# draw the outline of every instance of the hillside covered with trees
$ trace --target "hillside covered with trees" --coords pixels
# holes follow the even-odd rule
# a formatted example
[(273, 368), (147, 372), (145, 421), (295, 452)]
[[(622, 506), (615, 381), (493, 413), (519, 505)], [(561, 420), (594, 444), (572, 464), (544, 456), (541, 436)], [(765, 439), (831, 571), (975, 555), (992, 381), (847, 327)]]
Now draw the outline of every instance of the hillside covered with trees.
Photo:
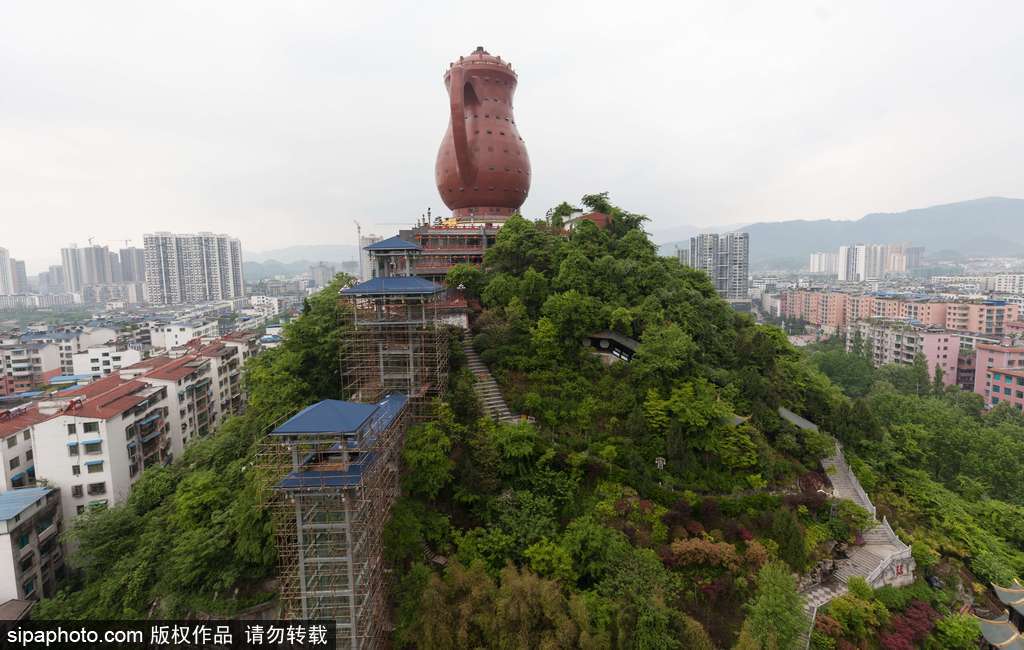
[[(606, 231), (583, 221), (566, 237), (557, 225), (573, 208), (563, 203), (537, 223), (513, 216), (486, 254), (485, 268), (455, 267), (448, 285), (462, 286), (475, 309), (470, 333), (451, 336), (452, 369), (445, 399), (434, 404), (434, 417), (408, 431), (402, 494), (384, 536), (392, 569), (395, 648), (789, 649), (799, 646), (808, 626), (796, 582), (839, 542), (854, 543), (870, 516), (848, 502), (832, 505), (818, 489), (825, 480), (818, 461), (833, 450), (831, 434), (842, 440), (859, 478), (914, 550), (920, 572), (945, 575), (946, 588), (873, 589), (859, 584), (820, 615), (811, 643), (818, 648), (969, 648), (977, 630), (969, 619), (955, 613), (960, 587), (1021, 574), (1024, 536), (1020, 528), (1024, 474), (1011, 466), (1024, 442), (1020, 415), (998, 410), (982, 416), (979, 401), (961, 393), (938, 391), (913, 368), (872, 370), (863, 359), (828, 346), (809, 355), (792, 348), (779, 328), (758, 325), (720, 300), (706, 276), (658, 254), (643, 230), (644, 217), (619, 209), (602, 194), (583, 197), (583, 204), (612, 215)], [(147, 470), (125, 505), (89, 513), (71, 532), (77, 578), (59, 597), (40, 603), (35, 615), (50, 618), (141, 618), (201, 612), (229, 615), (273, 597), (274, 541), (270, 518), (260, 505), (259, 443), (274, 423), (318, 399), (338, 398), (341, 326), (340, 281), (309, 300), (303, 315), (287, 326), (284, 345), (254, 358), (245, 371), (250, 408), (167, 468)], [(495, 375), (513, 410), (530, 416), (529, 423), (498, 423), (482, 417), (463, 351), (473, 345)], [(641, 342), (633, 359), (606, 365), (584, 344), (588, 333), (607, 329)], [(821, 425), (823, 433), (798, 429), (778, 416), (781, 405)]]

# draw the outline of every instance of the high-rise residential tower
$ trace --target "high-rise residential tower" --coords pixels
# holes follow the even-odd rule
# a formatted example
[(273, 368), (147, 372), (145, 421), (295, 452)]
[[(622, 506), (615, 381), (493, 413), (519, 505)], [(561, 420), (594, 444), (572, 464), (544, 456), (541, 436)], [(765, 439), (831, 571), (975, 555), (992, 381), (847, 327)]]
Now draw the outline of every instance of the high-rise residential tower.
[(748, 296), (749, 260), (749, 235), (743, 231), (721, 235), (712, 233), (698, 235), (690, 238), (689, 265), (708, 274), (719, 294), (728, 300), (745, 300)]
[(10, 262), (11, 267), (13, 294), (24, 294), (29, 293), (29, 286), (25, 262), (22, 260), (16, 260), (12, 258)]
[(124, 282), (145, 282), (145, 254), (144, 249), (133, 247), (120, 249), (119, 253), (121, 273)]
[(224, 235), (216, 235), (212, 233), (176, 234), (163, 232), (144, 235), (146, 299), (152, 304), (169, 304), (194, 303), (243, 297), (244, 289), (240, 240)]
[(8, 250), (4, 248), (0, 248), (0, 295), (12, 295), (14, 292), (11, 261)]

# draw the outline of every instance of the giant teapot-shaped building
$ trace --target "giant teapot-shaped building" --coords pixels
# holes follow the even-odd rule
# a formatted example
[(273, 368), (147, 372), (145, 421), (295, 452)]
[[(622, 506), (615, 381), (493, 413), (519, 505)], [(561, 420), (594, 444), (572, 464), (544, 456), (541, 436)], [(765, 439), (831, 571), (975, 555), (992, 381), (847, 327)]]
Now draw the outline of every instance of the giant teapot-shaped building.
[(519, 134), (513, 112), (513, 97), (517, 83), (517, 76), (510, 64), (478, 47), (474, 52), (452, 63), (444, 78), (450, 100), (450, 121), (438, 153), (435, 169), (436, 184), (443, 201), (459, 221), (503, 221), (518, 210), (525, 200), (530, 186), (530, 164), (524, 141)]

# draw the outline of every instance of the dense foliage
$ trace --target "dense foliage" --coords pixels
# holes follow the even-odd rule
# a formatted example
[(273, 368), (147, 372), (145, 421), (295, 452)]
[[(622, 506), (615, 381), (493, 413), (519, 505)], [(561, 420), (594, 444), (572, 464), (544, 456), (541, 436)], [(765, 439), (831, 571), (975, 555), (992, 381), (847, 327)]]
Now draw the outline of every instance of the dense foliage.
[[(862, 482), (914, 550), (920, 573), (945, 575), (947, 588), (872, 589), (856, 583), (820, 615), (812, 637), (815, 647), (970, 647), (978, 632), (972, 619), (952, 613), (961, 567), (984, 580), (1007, 580), (1024, 569), (1024, 478), (1012, 465), (1024, 449), (1024, 420), (1003, 408), (983, 415), (976, 397), (944, 388), (917, 365), (875, 369), (861, 356), (827, 344), (807, 355), (792, 348), (779, 328), (760, 325), (721, 301), (705, 275), (658, 255), (642, 228), (645, 218), (612, 205), (606, 193), (583, 196), (582, 205), (611, 215), (607, 230), (583, 220), (567, 235), (560, 223), (574, 208), (564, 203), (536, 223), (515, 215), (501, 230), (482, 267), (456, 266), (447, 278), (478, 305), (469, 335), (451, 338), (449, 387), (430, 419), (407, 432), (402, 491), (385, 532), (386, 556), (393, 569), (394, 646), (401, 648), (567, 648), (676, 649), (724, 647), (780, 650), (797, 647), (808, 627), (795, 581), (840, 542), (854, 542), (871, 518), (849, 502), (830, 503), (820, 491), (819, 460), (833, 449), (828, 434), (798, 429), (777, 415), (779, 405), (794, 410), (841, 439)], [(125, 505), (87, 514), (72, 531), (77, 579), (61, 596), (41, 603), (36, 614), (54, 618), (126, 618), (201, 612), (230, 614), (266, 598), (276, 556), (271, 522), (261, 507), (257, 454), (263, 431), (302, 406), (339, 395), (339, 345), (345, 335), (335, 284), (310, 299), (302, 316), (288, 326), (285, 344), (254, 359), (245, 370), (250, 409), (192, 447), (171, 467), (147, 470)], [(530, 418), (517, 423), (498, 423), (483, 416), (464, 357), (465, 345), (477, 350), (497, 378), (512, 410)], [(589, 345), (589, 335), (604, 329), (639, 341), (633, 360), (610, 363)]]
[[(644, 217), (620, 210), (602, 194), (584, 196), (581, 203), (612, 216), (606, 231), (582, 221), (565, 237), (558, 224), (572, 206), (560, 205), (542, 223), (511, 217), (487, 253), (483, 269), (458, 265), (447, 279), (483, 305), (464, 344), (475, 347), (498, 379), (513, 410), (531, 417), (533, 423), (497, 424), (473, 409), (472, 380), (458, 365), (457, 343), (451, 389), (431, 422), (411, 430), (405, 452), (407, 496), (400, 501), (388, 531), (388, 551), (404, 577), (396, 590), (399, 647), (534, 647), (695, 648), (733, 645), (750, 602), (748, 635), (756, 647), (789, 648), (807, 627), (792, 573), (806, 569), (836, 528), (842, 537), (852, 537), (856, 512), (833, 518), (821, 495), (794, 493), (794, 486), (831, 448), (826, 436), (797, 429), (777, 417), (777, 406), (784, 405), (823, 419), (845, 399), (775, 328), (759, 326), (721, 301), (705, 275), (658, 255), (643, 230)], [(588, 334), (607, 329), (640, 342), (631, 362), (605, 363), (589, 347)], [(513, 615), (494, 616), (505, 593), (533, 593)], [(424, 546), (448, 559), (444, 569), (424, 564)], [(768, 620), (782, 617), (770, 634)]]

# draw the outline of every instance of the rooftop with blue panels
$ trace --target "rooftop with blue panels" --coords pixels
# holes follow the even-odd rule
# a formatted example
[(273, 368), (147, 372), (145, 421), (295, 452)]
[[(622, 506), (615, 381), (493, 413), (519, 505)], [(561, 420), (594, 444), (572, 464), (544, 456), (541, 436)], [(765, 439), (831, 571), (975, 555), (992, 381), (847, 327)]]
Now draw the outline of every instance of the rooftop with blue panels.
[(0, 494), (0, 521), (6, 521), (22, 513), (38, 501), (46, 497), (46, 495), (54, 489), (49, 487), (32, 487), (10, 490)]
[(395, 277), (377, 277), (341, 290), (341, 295), (360, 296), (397, 295), (433, 295), (441, 292), (445, 289), (440, 285), (416, 276), (397, 276)]
[(398, 236), (393, 237), (373, 243), (363, 248), (368, 251), (394, 251), (398, 250), (407, 251), (417, 251), (422, 250), (422, 247), (415, 243), (405, 240)]
[(314, 488), (345, 488), (359, 485), (364, 475), (373, 465), (378, 455), (375, 447), (378, 440), (399, 417), (408, 402), (408, 396), (396, 392), (388, 395), (378, 403), (365, 403), (334, 400), (325, 400), (306, 408), (272, 431), (270, 435), (286, 442), (290, 440), (314, 440), (313, 451), (303, 450), (297, 466), (278, 484), (278, 489), (291, 490)]

